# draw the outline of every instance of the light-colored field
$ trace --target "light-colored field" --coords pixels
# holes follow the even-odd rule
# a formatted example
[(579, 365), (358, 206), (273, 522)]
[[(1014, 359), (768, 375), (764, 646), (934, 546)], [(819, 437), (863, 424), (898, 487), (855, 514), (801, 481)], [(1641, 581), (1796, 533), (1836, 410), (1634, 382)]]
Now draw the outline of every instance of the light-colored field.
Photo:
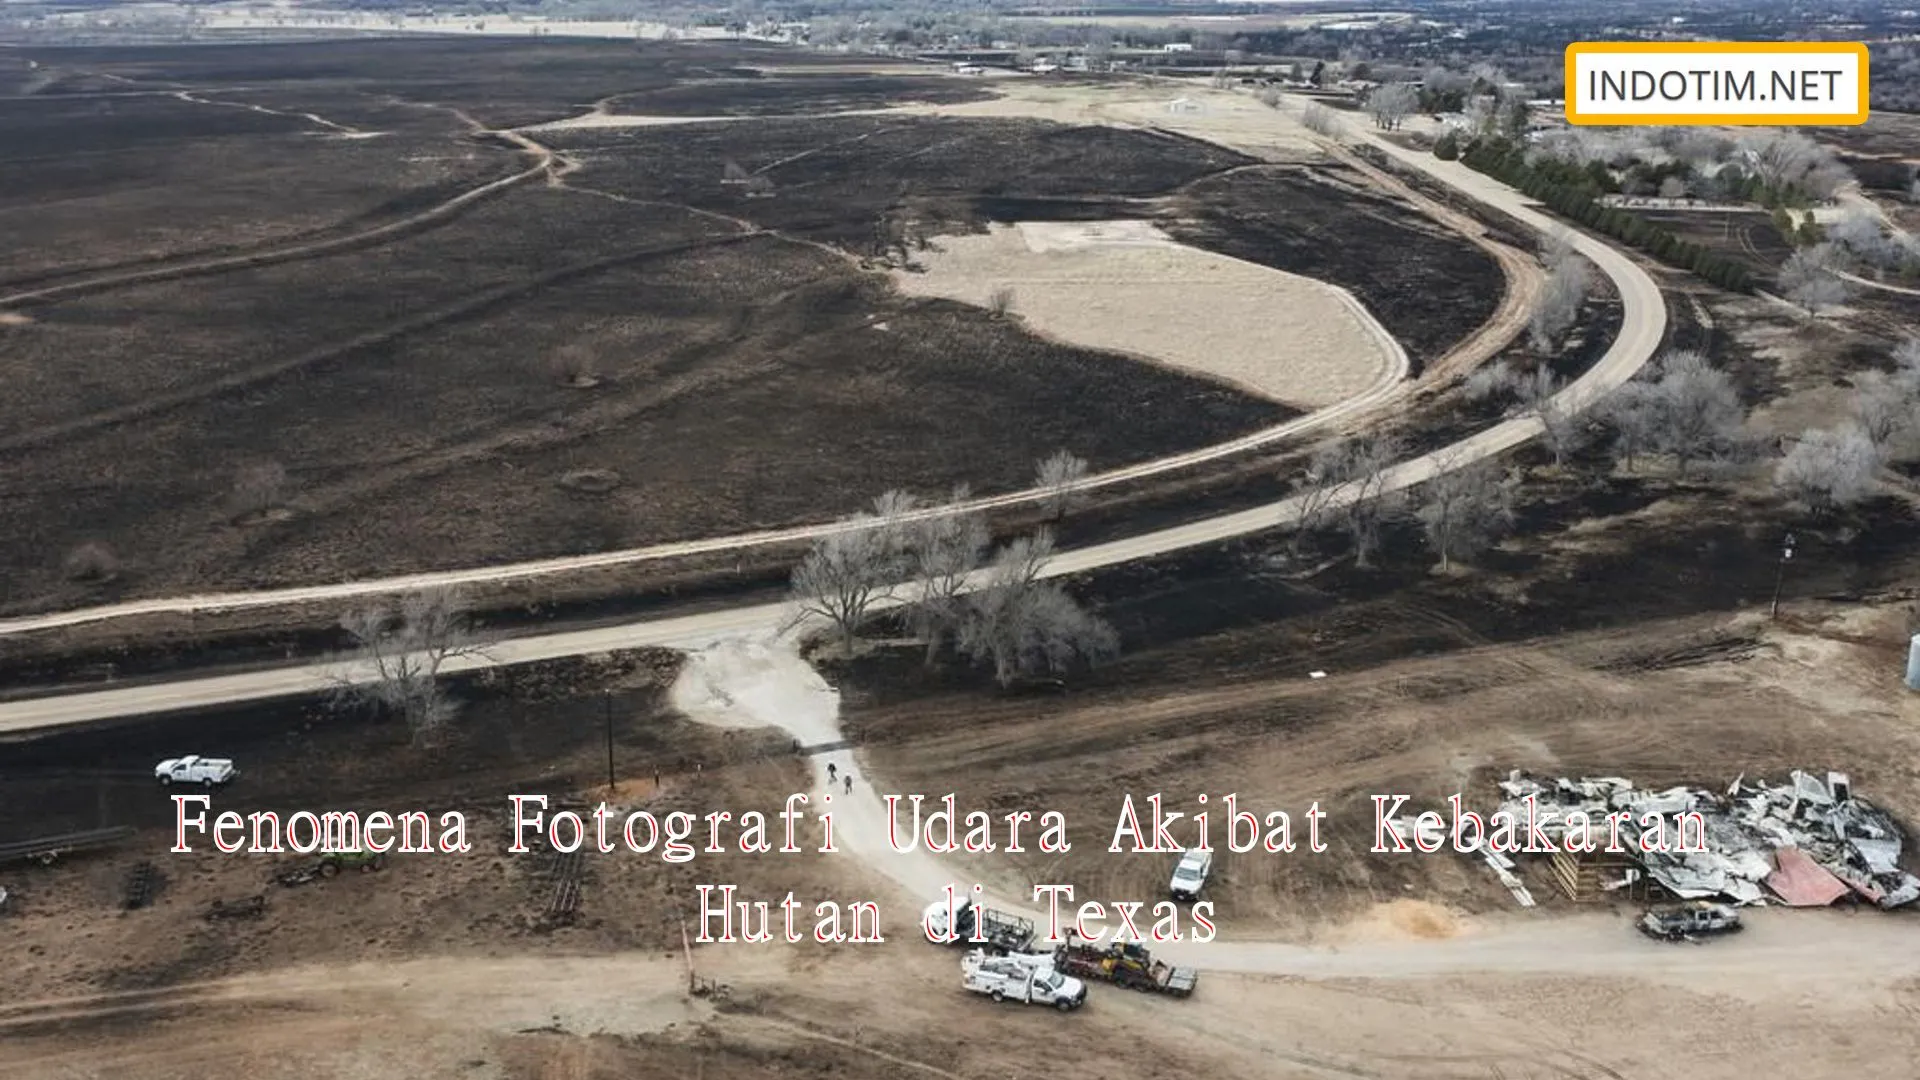
[[(751, 118), (759, 122), (827, 116), (894, 115), (1037, 119), (1065, 124), (1157, 129), (1212, 141), (1275, 162), (1318, 160), (1324, 156), (1294, 114), (1279, 112), (1247, 96), (1199, 85), (1173, 86), (1162, 84), (1094, 85), (1019, 74), (990, 77), (998, 97), (981, 101), (953, 104), (908, 103), (899, 107)], [(580, 115), (527, 128), (529, 132), (589, 128), (611, 128), (736, 121), (747, 118), (735, 116), (673, 116), (615, 115), (598, 108)], [(955, 75), (951, 78), (977, 83), (981, 77)]]
[(1368, 11), (1340, 12), (1320, 11), (1305, 13), (1276, 11), (1253, 14), (1218, 15), (1136, 15), (1102, 16), (1052, 15), (1011, 17), (1008, 21), (1070, 26), (1095, 25), (1109, 27), (1145, 28), (1184, 28), (1220, 33), (1299, 28), (1351, 23), (1357, 21), (1396, 21), (1413, 17), (1410, 13)]
[(1273, 161), (1309, 161), (1323, 156), (1294, 114), (1275, 110), (1248, 96), (1199, 84), (1133, 83), (1118, 86), (1056, 80), (1045, 76), (1000, 80), (993, 88), (1002, 96), (988, 100), (954, 104), (905, 106), (899, 111), (953, 117), (1031, 118), (1070, 124), (1100, 124), (1119, 127), (1157, 129), (1209, 140)]
[(623, 39), (660, 39), (670, 37), (698, 39), (720, 39), (734, 37), (720, 27), (675, 28), (663, 23), (634, 20), (576, 20), (518, 15), (394, 15), (303, 7), (282, 2), (274, 4), (234, 4), (202, 9), (194, 13), (195, 24), (208, 29), (312, 29), (506, 36), (555, 36)]
[(1146, 221), (1113, 221), (1089, 223), (1026, 222), (977, 235), (940, 237), (920, 258), (926, 272), (898, 272), (898, 287), (911, 294), (937, 296), (986, 307), (999, 289), (1011, 291), (1011, 311), (1036, 331), (1077, 345), (1129, 354), (1231, 384), (1261, 396), (1303, 408), (1318, 408), (1349, 398), (1405, 369), (1400, 348), (1349, 293), (1324, 283), (1177, 243)]

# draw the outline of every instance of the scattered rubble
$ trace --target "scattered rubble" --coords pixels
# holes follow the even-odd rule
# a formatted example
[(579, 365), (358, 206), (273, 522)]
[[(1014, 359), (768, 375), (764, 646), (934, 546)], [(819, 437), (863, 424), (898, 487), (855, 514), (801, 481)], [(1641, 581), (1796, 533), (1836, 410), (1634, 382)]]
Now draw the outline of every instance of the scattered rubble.
[[(1736, 779), (1723, 795), (1690, 786), (1650, 792), (1618, 777), (1534, 780), (1516, 771), (1498, 785), (1507, 797), (1499, 809), (1524, 822), (1531, 811), (1553, 843), (1565, 848), (1569, 830), (1579, 830), (1584, 815), (1587, 842), (1604, 851), (1610, 843), (1608, 815), (1627, 811), (1631, 819), (1619, 822), (1620, 839), (1633, 863), (1670, 895), (1685, 900), (1719, 898), (1737, 905), (1766, 903), (1768, 893), (1788, 906), (1817, 906), (1833, 902), (1850, 891), (1882, 908), (1896, 908), (1920, 899), (1920, 879), (1898, 867), (1904, 836), (1888, 815), (1853, 793), (1847, 775), (1831, 771), (1823, 778), (1797, 769), (1782, 786)], [(1666, 851), (1642, 851), (1642, 835), (1664, 829)], [(1602, 886), (1611, 889), (1632, 885), (1634, 870)], [(1510, 875), (1489, 857), (1505, 885)]]

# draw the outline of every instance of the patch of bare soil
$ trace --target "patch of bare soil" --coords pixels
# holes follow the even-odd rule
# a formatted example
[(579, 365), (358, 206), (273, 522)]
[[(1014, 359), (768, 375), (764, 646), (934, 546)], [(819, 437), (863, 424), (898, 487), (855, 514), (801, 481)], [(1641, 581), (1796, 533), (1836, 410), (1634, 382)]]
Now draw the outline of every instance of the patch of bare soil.
[(1323, 283), (1176, 243), (1147, 221), (1084, 222), (1023, 222), (971, 236), (942, 236), (916, 258), (920, 271), (895, 273), (895, 282), (907, 294), (942, 296), (1011, 315), (1036, 332), (1084, 347), (1130, 354), (1222, 381), (1295, 407), (1310, 409), (1335, 404), (1402, 373), (1407, 365), (1398, 345), (1352, 296)]

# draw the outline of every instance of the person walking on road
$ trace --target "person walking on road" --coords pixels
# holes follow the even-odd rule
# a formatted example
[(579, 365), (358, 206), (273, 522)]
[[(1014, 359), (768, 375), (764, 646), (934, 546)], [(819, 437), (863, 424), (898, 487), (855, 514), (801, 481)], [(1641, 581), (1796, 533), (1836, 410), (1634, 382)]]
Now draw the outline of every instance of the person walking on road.
[(845, 793), (850, 794), (853, 784), (853, 778), (850, 771), (844, 777), (844, 787)]
[(827, 766), (827, 770), (829, 778), (829, 784), (832, 785), (836, 779), (836, 764), (830, 762)]

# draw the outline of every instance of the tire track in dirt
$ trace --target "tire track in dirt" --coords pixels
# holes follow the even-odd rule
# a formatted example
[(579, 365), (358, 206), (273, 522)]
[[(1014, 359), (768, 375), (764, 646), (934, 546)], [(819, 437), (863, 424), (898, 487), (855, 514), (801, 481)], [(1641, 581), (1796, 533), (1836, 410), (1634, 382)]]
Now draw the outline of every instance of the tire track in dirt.
[(20, 451), (100, 429), (146, 419), (218, 397), (233, 394), (364, 349), (454, 321), (475, 316), (497, 306), (565, 282), (648, 259), (752, 239), (752, 234), (730, 234), (633, 251), (574, 264), (527, 279), (484, 290), (381, 328), (287, 358), (235, 372), (221, 378), (68, 421), (0, 438), (0, 453)]
[(471, 189), (416, 214), (346, 236), (263, 251), (226, 256), (109, 275), (0, 295), (0, 310), (37, 306), (129, 286), (166, 282), (260, 268), (358, 250), (406, 237), (450, 221), (477, 203), (544, 176), (552, 183), (578, 165), (519, 133), (485, 128), (459, 110), (448, 110), (471, 126), (474, 136), (497, 138), (538, 159), (528, 168)]

